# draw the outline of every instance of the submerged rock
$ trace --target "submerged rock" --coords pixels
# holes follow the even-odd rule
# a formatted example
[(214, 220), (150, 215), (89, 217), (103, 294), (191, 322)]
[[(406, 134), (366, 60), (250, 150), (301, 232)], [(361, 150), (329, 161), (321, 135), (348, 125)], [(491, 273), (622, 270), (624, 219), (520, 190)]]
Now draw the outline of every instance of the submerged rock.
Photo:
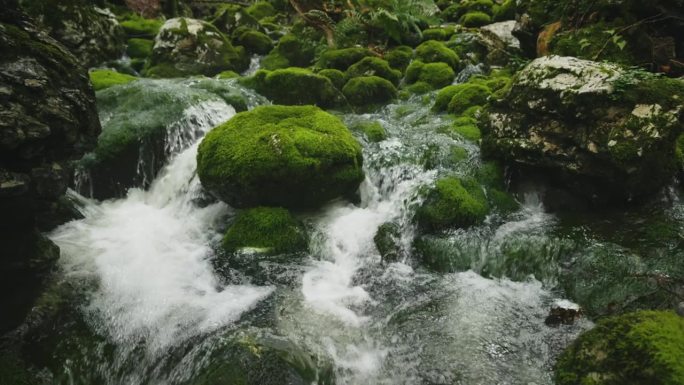
[(306, 249), (308, 242), (308, 238), (302, 224), (285, 209), (281, 208), (257, 207), (239, 213), (237, 217), (223, 238), (223, 249), (229, 252), (245, 250), (268, 254), (290, 253)]
[(620, 203), (643, 198), (656, 191), (669, 181), (676, 169), (675, 141), (682, 129), (682, 113), (684, 97), (684, 84), (681, 80), (663, 78), (637, 70), (626, 70), (615, 65), (587, 61), (569, 57), (550, 56), (535, 60), (517, 75), (508, 94), (493, 105), (485, 116), (483, 150), (486, 155), (506, 160), (512, 163), (548, 172), (551, 178), (596, 202)]
[(673, 312), (655, 311), (642, 311), (604, 319), (597, 324), (595, 328), (584, 333), (561, 355), (556, 365), (556, 383), (560, 385), (591, 384), (599, 385), (618, 384), (630, 385), (653, 384), (681, 384), (684, 377), (684, 320)]
[(203, 21), (189, 18), (174, 18), (166, 21), (156, 37), (149, 66), (145, 71), (146, 76), (167, 78), (201, 74), (211, 76), (226, 70), (244, 71), (249, 65), (249, 60), (243, 48), (233, 47), (228, 38), (213, 25)]
[(45, 276), (53, 268), (59, 252), (55, 245), (39, 233), (38, 229), (47, 230), (64, 220), (60, 207), (60, 200), (66, 191), (71, 175), (71, 162), (93, 147), (101, 128), (97, 116), (94, 93), (90, 85), (86, 71), (66, 48), (31, 24), (14, 6), (3, 3), (4, 8), (0, 15), (0, 118), (0, 214), (0, 294), (0, 306), (3, 310), (0, 332), (16, 325), (27, 311)]
[(361, 147), (341, 121), (337, 118), (313, 106), (260, 106), (251, 111), (241, 113), (209, 132), (200, 145), (197, 160), (199, 177), (204, 187), (222, 200), (235, 207), (247, 207), (261, 205), (291, 207), (316, 207), (335, 197), (353, 195), (363, 178)]
[(388, 222), (381, 225), (378, 229), (373, 239), (376, 247), (384, 262), (396, 262), (401, 256), (401, 229), (396, 223)]
[(125, 52), (125, 35), (114, 14), (108, 9), (99, 7), (88, 1), (78, 0), (61, 1), (57, 0), (21, 0), (22, 7), (53, 37), (69, 49), (85, 67), (91, 67), (108, 60), (118, 59)]

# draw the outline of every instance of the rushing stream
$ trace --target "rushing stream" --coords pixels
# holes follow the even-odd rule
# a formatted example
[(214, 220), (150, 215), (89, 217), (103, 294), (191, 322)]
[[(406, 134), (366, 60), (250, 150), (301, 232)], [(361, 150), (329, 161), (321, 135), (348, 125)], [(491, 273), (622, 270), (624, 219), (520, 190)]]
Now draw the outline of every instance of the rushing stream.
[[(281, 257), (240, 256), (251, 263), (228, 262), (215, 248), (234, 211), (224, 204), (205, 198), (195, 172), (197, 146), (203, 133), (236, 114), (232, 106), (216, 100), (198, 100), (188, 124), (169, 125), (176, 130), (191, 130), (192, 136), (177, 131), (167, 164), (147, 189), (131, 188), (126, 197), (98, 202), (71, 192), (72, 198), (79, 201), (84, 218), (64, 224), (49, 235), (61, 249), (60, 283), (78, 288), (78, 299), (72, 306), (77, 321), (55, 326), (66, 335), (89, 335), (87, 344), (80, 343), (77, 354), (56, 355), (60, 383), (91, 384), (200, 384), (207, 373), (216, 373), (234, 336), (266, 335), (295, 345), (313, 358), (317, 372), (312, 381), (323, 385), (332, 377), (340, 384), (552, 384), (553, 359), (582, 331), (592, 326), (587, 320), (554, 328), (544, 325), (550, 306), (565, 295), (560, 286), (562, 263), (579, 250), (574, 237), (559, 235), (559, 218), (545, 212), (534, 190), (521, 197), (521, 209), (509, 214), (492, 213), (482, 225), (423, 240), (429, 243), (428, 253), (452, 255), (451, 268), (438, 272), (424, 268), (412, 245), (416, 232), (412, 218), (424, 195), (421, 191), (448, 168), (460, 175), (470, 175), (482, 166), (477, 145), (436, 132), (435, 128), (449, 123), (431, 111), (421, 96), (389, 105), (372, 114), (339, 114), (350, 127), (362, 119), (380, 120), (388, 131), (388, 140), (370, 144), (357, 134), (364, 147), (365, 180), (361, 186), (359, 202), (335, 201), (320, 211), (299, 214), (312, 232), (310, 254)], [(401, 255), (398, 262), (383, 262), (372, 240), (379, 226), (387, 222), (396, 223), (401, 230)], [(605, 244), (594, 242), (582, 252), (600, 253)], [(465, 150), (465, 158), (452, 159), (455, 147)], [(267, 378), (262, 383), (289, 383), (287, 379)], [(251, 98), (250, 108), (260, 101)]]

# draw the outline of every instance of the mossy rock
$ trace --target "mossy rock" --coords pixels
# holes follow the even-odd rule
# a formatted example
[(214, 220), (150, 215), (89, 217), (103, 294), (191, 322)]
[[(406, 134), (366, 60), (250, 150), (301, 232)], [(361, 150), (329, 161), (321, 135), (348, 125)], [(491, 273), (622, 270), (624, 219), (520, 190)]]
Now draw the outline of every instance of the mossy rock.
[(245, 9), (245, 12), (257, 20), (260, 20), (266, 17), (276, 16), (277, 11), (272, 4), (267, 1), (257, 1)]
[(422, 206), (417, 211), (416, 218), (420, 226), (429, 231), (437, 231), (452, 227), (467, 227), (483, 221), (489, 210), (486, 198), (480, 186), (474, 179), (460, 179), (452, 177), (447, 177), (438, 180)]
[(441, 62), (431, 63), (425, 63), (419, 60), (414, 60), (409, 66), (406, 71), (406, 75), (405, 80), (407, 84), (412, 84), (418, 82), (429, 84), (434, 89), (442, 88), (452, 83), (455, 77), (455, 74), (452, 68), (446, 63)]
[(495, 5), (492, 0), (463, 0), (446, 8), (446, 9), (442, 11), (442, 17), (449, 21), (458, 22), (462, 21), (464, 14), (477, 12), (489, 15), (493, 14), (493, 9)]
[(492, 12), (493, 20), (497, 22), (509, 20), (514, 20), (516, 15), (516, 0), (505, 0), (500, 4), (495, 4), (492, 8)]
[(464, 15), (461, 19), (461, 23), (466, 27), (480, 27), (489, 24), (491, 24), (492, 20), (490, 15), (486, 13), (482, 12), (469, 12)]
[(559, 358), (555, 368), (555, 380), (558, 385), (640, 385), (644, 384), (663, 385), (677, 385), (684, 384), (684, 319), (673, 312), (667, 311), (639, 311), (601, 320), (593, 329), (582, 334)]
[(345, 71), (353, 64), (358, 62), (365, 57), (374, 56), (370, 50), (363, 48), (352, 47), (354, 48), (349, 48), (328, 50), (322, 53), (318, 61), (318, 66), (322, 68), (330, 68), (337, 69), (341, 71)]
[(120, 22), (121, 25), (129, 38), (140, 38), (153, 39), (158, 33), (164, 23), (161, 19), (146, 19), (141, 17), (136, 14), (131, 14), (127, 19)]
[(436, 88), (432, 86), (432, 85), (426, 82), (420, 81), (413, 83), (404, 89), (406, 90), (411, 94), (423, 95), (432, 91)]
[(231, 70), (227, 70), (222, 72), (217, 75), (217, 78), (222, 79), (228, 79), (239, 78), (240, 76), (241, 75)]
[(137, 77), (125, 74), (122, 74), (112, 70), (94, 70), (88, 73), (93, 87), (96, 91), (101, 90), (117, 85), (125, 84), (129, 83), (138, 79)]
[(442, 42), (431, 40), (423, 43), (418, 46), (415, 51), (415, 59), (422, 61), (424, 63), (429, 63), (442, 62), (447, 64), (454, 70), (458, 69), (460, 62), (460, 60), (457, 54)]
[[(447, 110), (449, 113), (460, 114), (464, 112), (470, 107), (484, 105), (491, 94), (491, 90), (487, 87), (483, 85), (470, 83), (464, 83), (449, 91), (454, 93), (447, 106)], [(443, 95), (443, 99), (438, 98), (441, 108), (441, 103), (447, 95)], [(439, 108), (436, 102), (433, 108)]]
[(149, 65), (145, 72), (146, 76), (155, 77), (178, 77), (201, 74), (211, 76), (226, 70), (244, 71), (249, 65), (249, 59), (244, 50), (233, 47), (228, 38), (214, 26), (201, 20), (185, 18), (176, 18), (167, 20), (161, 29), (156, 39)]
[(400, 243), (401, 239), (401, 229), (396, 223), (386, 222), (379, 227), (373, 239), (374, 243), (384, 262), (397, 262), (401, 255), (401, 247)]
[(348, 81), (343, 88), (342, 92), (350, 104), (354, 106), (373, 106), (389, 102), (397, 97), (397, 90), (391, 82), (380, 77), (374, 76), (369, 76), (365, 77), (357, 77)]
[(447, 41), (455, 32), (453, 28), (430, 28), (422, 31), (423, 40), (426, 41), (430, 40), (441, 41)]
[(282, 36), (277, 45), (262, 61), (262, 68), (269, 70), (291, 67), (307, 67), (313, 62), (316, 48), (311, 42), (292, 33)]
[(245, 27), (237, 30), (233, 35), (234, 36), (234, 41), (237, 45), (244, 46), (248, 52), (263, 55), (269, 53), (273, 48), (273, 43), (268, 35), (250, 28)]
[(384, 140), (387, 138), (387, 134), (382, 124), (378, 121), (361, 121), (352, 126), (352, 129), (363, 133), (367, 141), (372, 143), (376, 143)]
[(152, 40), (146, 39), (134, 38), (128, 39), (126, 53), (129, 57), (134, 58), (141, 59), (145, 59), (151, 55), (154, 43)]
[(245, 330), (223, 339), (220, 343), (213, 344), (207, 353), (206, 366), (187, 384), (192, 385), (299, 385), (307, 385), (311, 384), (330, 385), (334, 384), (334, 373), (331, 365), (287, 338), (256, 330)]
[(224, 124), (210, 131), (199, 146), (197, 161), (198, 174), (202, 184), (208, 191), (234, 207), (247, 207), (259, 205), (292, 207), (316, 207), (336, 197), (349, 196), (355, 192), (363, 178), (361, 147), (341, 121), (337, 118), (313, 106), (260, 106), (251, 111), (240, 113)]
[(243, 81), (246, 85), (253, 86), (255, 90), (268, 98), (277, 104), (292, 105), (302, 105), (313, 104), (322, 107), (330, 107), (339, 104), (341, 98), (341, 94), (327, 77), (314, 73), (308, 69), (293, 67), (292, 68), (280, 69), (272, 71), (262, 70), (257, 71), (254, 76)]
[(452, 129), (456, 133), (462, 137), (467, 140), (476, 142), (481, 139), (481, 133), (479, 128), (477, 125), (477, 120), (473, 118), (467, 117), (459, 117), (455, 119)]
[(213, 16), (210, 21), (210, 23), (223, 33), (231, 34), (238, 28), (244, 27), (255, 28), (259, 28), (260, 26), (258, 20), (249, 14), (241, 5), (235, 4), (221, 4), (216, 9)]
[(377, 57), (366, 57), (349, 67), (346, 72), (347, 79), (364, 76), (377, 76), (386, 79), (396, 86), (398, 86), (402, 75), (400, 71), (391, 68), (388, 62)]
[(345, 84), (347, 80), (345, 73), (339, 70), (333, 69), (323, 69), (318, 72), (318, 74), (325, 77), (329, 79), (335, 87), (339, 90), (341, 90)]
[(390, 50), (384, 57), (390, 65), (391, 67), (399, 70), (403, 72), (407, 68), (410, 63), (413, 56), (413, 49), (408, 46), (399, 46)]
[(308, 243), (308, 238), (302, 224), (285, 209), (270, 207), (258, 207), (240, 212), (235, 220), (224, 236), (222, 245), (224, 250), (232, 252), (242, 249), (249, 249), (268, 254), (289, 253), (306, 250)]

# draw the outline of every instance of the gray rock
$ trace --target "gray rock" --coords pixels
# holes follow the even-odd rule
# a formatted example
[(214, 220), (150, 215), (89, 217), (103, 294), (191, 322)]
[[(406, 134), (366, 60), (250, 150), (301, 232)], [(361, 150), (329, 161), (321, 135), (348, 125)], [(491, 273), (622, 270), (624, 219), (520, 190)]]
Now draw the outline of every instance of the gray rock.
[(674, 143), (682, 128), (684, 84), (681, 80), (661, 78), (639, 70), (627, 70), (615, 65), (582, 60), (570, 57), (549, 56), (535, 60), (517, 74), (510, 92), (499, 101), (495, 101), (483, 120), (483, 151), (487, 155), (507, 160), (513, 164), (547, 172), (550, 178), (588, 198), (605, 203), (620, 203), (643, 198), (656, 191), (670, 180), (676, 168)]

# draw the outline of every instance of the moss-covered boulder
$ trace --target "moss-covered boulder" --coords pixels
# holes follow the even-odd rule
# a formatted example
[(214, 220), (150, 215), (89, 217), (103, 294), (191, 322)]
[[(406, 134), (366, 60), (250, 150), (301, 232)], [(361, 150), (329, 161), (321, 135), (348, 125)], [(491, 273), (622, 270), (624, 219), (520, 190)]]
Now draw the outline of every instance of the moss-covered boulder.
[(447, 106), (447, 111), (451, 113), (458, 114), (464, 113), (468, 109), (474, 106), (480, 106), (486, 104), (488, 99), (491, 94), (491, 89), (485, 85), (470, 83), (459, 85), (458, 89), (455, 89), (452, 97)]
[(318, 66), (322, 68), (331, 68), (345, 71), (353, 64), (358, 62), (365, 57), (375, 56), (370, 50), (358, 47), (354, 47), (352, 48), (336, 49), (328, 50), (322, 53), (318, 62)]
[(393, 84), (387, 80), (376, 76), (367, 76), (365, 77), (359, 77), (351, 79), (343, 87), (342, 92), (350, 104), (354, 106), (367, 106), (369, 107), (389, 102), (397, 97), (397, 91)]
[(566, 57), (550, 56), (535, 60), (517, 75), (509, 91), (501, 100), (497, 100), (483, 118), (483, 150), (485, 154), (543, 172), (548, 171), (549, 180), (562, 185), (593, 201), (604, 203), (618, 204), (641, 199), (658, 190), (671, 179), (676, 169), (675, 142), (682, 129), (682, 114), (684, 95), (684, 82), (678, 79), (668, 79), (637, 70), (626, 70), (618, 66)]
[(403, 72), (407, 67), (410, 63), (413, 56), (413, 49), (408, 46), (399, 46), (392, 49), (385, 55), (384, 59), (389, 63), (391, 67), (399, 70)]
[(415, 59), (419, 60), (424, 63), (429, 63), (442, 62), (448, 64), (452, 69), (457, 70), (460, 64), (460, 60), (457, 54), (442, 42), (430, 40), (419, 45), (415, 51)]
[(386, 79), (396, 86), (398, 85), (402, 75), (400, 71), (391, 68), (388, 62), (377, 57), (366, 57), (349, 67), (346, 72), (347, 78), (353, 78), (363, 76), (377, 76)]
[(486, 13), (482, 12), (469, 12), (464, 15), (460, 20), (462, 24), (466, 27), (480, 27), (491, 23), (492, 19), (490, 15)]
[(363, 120), (352, 125), (352, 130), (357, 131), (362, 133), (368, 142), (376, 143), (384, 140), (388, 137), (385, 129), (382, 124), (378, 121), (367, 120)]
[(423, 40), (426, 41), (430, 40), (443, 41), (447, 41), (455, 33), (455, 29), (452, 27), (445, 27), (443, 28), (430, 28), (422, 31)]
[(94, 70), (89, 73), (90, 79), (94, 89), (97, 91), (116, 85), (125, 84), (133, 81), (137, 79), (135, 76), (124, 74), (111, 70)]
[(333, 198), (353, 194), (363, 178), (361, 147), (341, 121), (337, 118), (313, 106), (262, 106), (248, 112), (240, 113), (226, 123), (210, 131), (200, 145), (198, 155), (198, 174), (203, 186), (210, 192), (234, 207), (247, 207), (261, 205), (291, 207), (316, 207)]
[(489, 16), (492, 14), (495, 3), (491, 0), (464, 0), (456, 2), (442, 11), (442, 17), (449, 21), (457, 22), (461, 22), (466, 14), (471, 13), (483, 13)]
[(245, 9), (245, 12), (257, 20), (260, 20), (266, 17), (275, 16), (277, 13), (277, 11), (270, 2), (266, 1), (257, 1)]
[(212, 25), (203, 21), (189, 18), (173, 18), (165, 22), (156, 38), (149, 66), (144, 73), (150, 77), (180, 77), (200, 74), (211, 76), (226, 70), (243, 71), (249, 66), (249, 60), (243, 49), (235, 49), (225, 35)]
[(288, 210), (282, 208), (258, 207), (240, 212), (224, 236), (222, 245), (224, 249), (229, 252), (246, 249), (262, 253), (271, 254), (290, 253), (305, 250), (308, 243), (308, 238), (305, 230), (301, 223), (290, 214)]
[(433, 89), (438, 89), (451, 84), (455, 78), (455, 74), (452, 68), (446, 63), (441, 62), (433, 63), (425, 63), (419, 60), (413, 60), (406, 70), (405, 83), (410, 84), (419, 82), (427, 84)]
[(248, 28), (238, 28), (233, 34), (234, 38), (233, 40), (237, 45), (246, 47), (245, 48), (248, 52), (256, 54), (264, 55), (270, 52), (273, 48), (273, 43), (268, 35), (253, 29)]
[(254, 76), (243, 81), (246, 85), (251, 86), (258, 92), (265, 96), (277, 104), (290, 105), (302, 105), (313, 104), (322, 107), (330, 107), (340, 103), (341, 99), (340, 91), (335, 88), (333, 84), (327, 77), (314, 73), (308, 69), (293, 67), (292, 68), (280, 69), (272, 71), (262, 70), (257, 71)]
[(474, 179), (460, 179), (452, 177), (447, 177), (438, 180), (433, 189), (429, 192), (426, 200), (416, 213), (416, 218), (420, 226), (429, 231), (437, 231), (452, 227), (467, 227), (481, 222), (488, 213), (488, 203), (480, 185)]
[(108, 60), (117, 59), (122, 55), (125, 49), (125, 34), (113, 13), (108, 9), (99, 7), (91, 2), (83, 0), (42, 0), (38, 1), (23, 1), (22, 6), (50, 35), (68, 48), (79, 60), (85, 67), (91, 67)]
[(384, 262), (397, 262), (401, 256), (401, 231), (400, 226), (392, 222), (386, 222), (379, 227), (373, 239), (374, 243)]
[(308, 67), (313, 62), (315, 54), (316, 46), (312, 41), (303, 38), (291, 33), (281, 37), (276, 46), (262, 61), (262, 67), (267, 70), (280, 69), (290, 67)]
[(258, 19), (254, 18), (244, 7), (238, 4), (221, 4), (216, 9), (210, 21), (215, 27), (222, 32), (227, 34), (231, 34), (238, 28), (244, 27), (253, 28), (259, 28)]
[(597, 323), (595, 328), (584, 333), (560, 356), (556, 365), (555, 381), (559, 385), (579, 385), (583, 384), (602, 385), (639, 385), (643, 384), (664, 385), (678, 385), (684, 383), (684, 319), (673, 312), (659, 311), (641, 311), (604, 319)]
[(333, 69), (323, 69), (318, 72), (318, 75), (324, 76), (324, 77), (328, 78), (337, 89), (341, 90), (346, 83), (347, 79), (345, 73), (339, 70)]

